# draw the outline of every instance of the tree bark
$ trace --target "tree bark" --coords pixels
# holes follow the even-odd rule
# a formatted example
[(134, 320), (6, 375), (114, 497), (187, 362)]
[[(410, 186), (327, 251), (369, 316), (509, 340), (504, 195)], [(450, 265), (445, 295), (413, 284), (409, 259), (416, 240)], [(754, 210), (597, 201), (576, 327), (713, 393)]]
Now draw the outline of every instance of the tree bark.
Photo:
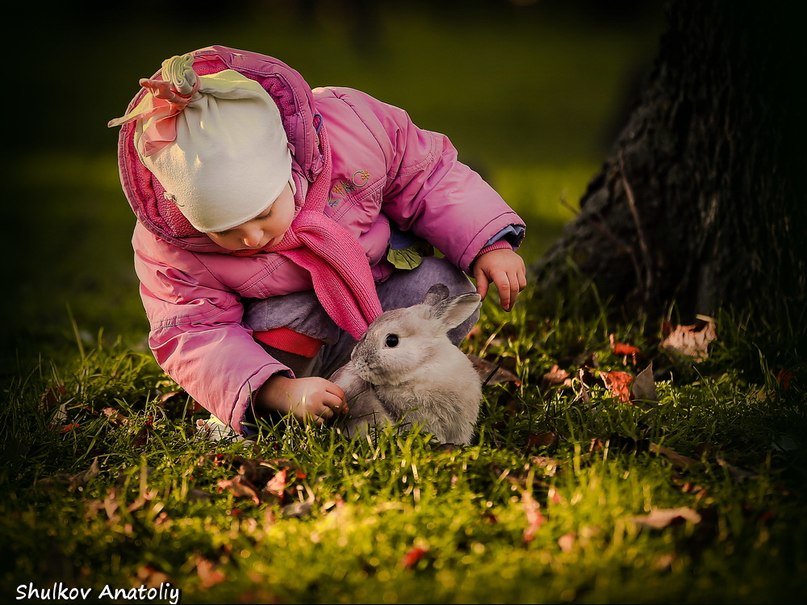
[(582, 199), (580, 213), (546, 255), (533, 268), (541, 292), (561, 294), (570, 287), (569, 258), (583, 275), (593, 279), (601, 296), (610, 297), (622, 310), (661, 313), (673, 301), (682, 315), (710, 314), (725, 306), (765, 309), (772, 296), (792, 307), (803, 304), (807, 290), (807, 201), (804, 194), (804, 174), (807, 170), (805, 102), (801, 75), (807, 62), (807, 45), (799, 41), (804, 22), (799, 8), (747, 0), (679, 0), (667, 4), (667, 26), (656, 61), (639, 102), (599, 172), (590, 183)]

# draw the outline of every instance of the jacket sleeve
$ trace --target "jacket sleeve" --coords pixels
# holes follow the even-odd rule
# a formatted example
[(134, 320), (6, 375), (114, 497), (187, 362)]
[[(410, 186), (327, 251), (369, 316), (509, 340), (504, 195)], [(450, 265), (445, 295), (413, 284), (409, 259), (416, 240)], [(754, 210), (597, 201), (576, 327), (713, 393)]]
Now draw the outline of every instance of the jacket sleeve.
[(223, 288), (192, 253), (178, 249), (166, 251), (175, 258), (156, 258), (135, 246), (135, 267), (140, 283), (140, 293), (150, 325), (149, 346), (162, 369), (204, 407), (239, 433), (244, 433), (242, 423), (250, 409), (253, 394), (273, 374), (282, 372), (291, 377), (289, 369), (266, 353), (253, 339), (249, 330), (242, 325), (243, 308), (236, 294)]
[(524, 234), (525, 223), (480, 175), (458, 160), (457, 151), (446, 135), (418, 128), (404, 110), (382, 102), (358, 91), (351, 91), (357, 113), (371, 112), (373, 118), (365, 120), (386, 154), (387, 182), (383, 194), (383, 212), (403, 230), (409, 230), (434, 245), (452, 262), (467, 273), (478, 254), (494, 236), (511, 225), (516, 227), (516, 237), (510, 241), (517, 248)]

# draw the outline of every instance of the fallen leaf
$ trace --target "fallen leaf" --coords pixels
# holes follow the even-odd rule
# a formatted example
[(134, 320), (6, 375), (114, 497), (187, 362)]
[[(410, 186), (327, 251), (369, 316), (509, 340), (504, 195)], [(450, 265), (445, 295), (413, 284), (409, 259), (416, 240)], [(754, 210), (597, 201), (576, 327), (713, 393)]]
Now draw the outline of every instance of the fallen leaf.
[(231, 479), (223, 479), (218, 481), (217, 486), (218, 491), (220, 492), (226, 489), (233, 493), (237, 498), (244, 497), (251, 499), (255, 505), (260, 504), (260, 499), (254, 486), (249, 483), (246, 479), (239, 475)]
[(631, 403), (630, 385), (633, 380), (633, 376), (629, 373), (621, 371), (613, 371), (609, 372), (601, 371), (600, 375), (607, 389), (623, 403)]
[(413, 546), (404, 556), (401, 561), (401, 565), (406, 569), (412, 569), (419, 561), (423, 559), (428, 552), (428, 547)]
[(556, 474), (559, 463), (556, 459), (545, 456), (534, 456), (529, 459), (531, 464), (544, 470), (544, 475), (551, 477)]
[(672, 351), (691, 358), (698, 362), (703, 361), (708, 358), (708, 347), (710, 343), (717, 339), (716, 324), (712, 319), (705, 316), (698, 316), (703, 321), (692, 325), (676, 325), (672, 330), (663, 340), (660, 344), (660, 348), (668, 351)]
[(138, 496), (127, 508), (128, 512), (133, 512), (140, 509), (148, 502), (154, 499), (159, 493), (155, 490), (151, 490), (147, 489), (138, 495)]
[(675, 559), (675, 555), (668, 553), (659, 556), (652, 565), (653, 569), (660, 571), (664, 571), (670, 569)]
[(310, 513), (314, 502), (314, 498), (309, 498), (309, 499), (292, 503), (283, 507), (281, 513), (283, 517), (290, 518), (297, 518), (302, 517)]
[(161, 406), (173, 398), (184, 393), (184, 391), (180, 390), (173, 390), (164, 393), (157, 399), (157, 403)]
[(282, 502), (285, 496), (285, 490), (287, 486), (287, 469), (281, 469), (276, 473), (263, 489), (262, 491), (272, 495), (278, 498)]
[(95, 457), (89, 468), (85, 471), (82, 471), (69, 477), (69, 491), (73, 491), (95, 477), (100, 473), (100, 468), (98, 462), (98, 457)]
[(60, 384), (55, 385), (50, 387), (43, 392), (40, 397), (40, 401), (43, 409), (48, 410), (56, 407), (60, 405), (66, 393), (66, 389), (64, 385)]
[(692, 458), (680, 454), (674, 450), (654, 443), (650, 443), (649, 450), (653, 453), (665, 457), (676, 467), (684, 469), (689, 469), (697, 465), (698, 461)]
[(623, 356), (625, 359), (622, 361), (626, 362), (628, 356), (630, 356), (634, 365), (637, 363), (637, 356), (640, 352), (640, 349), (635, 346), (615, 341), (615, 335), (610, 333), (609, 337), (611, 349), (614, 354)]
[(559, 505), (565, 503), (565, 499), (563, 497), (554, 487), (550, 487), (548, 491), (547, 498), (549, 502), (555, 505)]
[(543, 375), (542, 382), (547, 386), (556, 386), (560, 385), (569, 386), (571, 385), (570, 375), (567, 371), (561, 368), (555, 363), (550, 370)]
[(117, 410), (111, 407), (105, 407), (102, 411), (103, 413), (108, 419), (110, 423), (116, 426), (125, 426), (129, 422), (128, 418)]
[(155, 588), (160, 586), (169, 581), (169, 577), (164, 573), (151, 565), (144, 565), (137, 570), (136, 576), (139, 582), (145, 585), (149, 588)]
[(549, 431), (528, 435), (527, 442), (527, 447), (530, 448), (553, 447), (557, 445), (559, 440), (558, 436), (556, 433)]
[(584, 404), (588, 404), (590, 400), (589, 387), (585, 380), (586, 375), (586, 371), (583, 367), (578, 370), (578, 378), (580, 385), (580, 391), (576, 393), (576, 398), (579, 398)]
[(604, 448), (604, 444), (602, 440), (598, 438), (592, 438), (590, 442), (589, 449), (589, 453), (600, 451)]
[(212, 496), (208, 493), (200, 489), (196, 488), (191, 488), (188, 492), (187, 496), (188, 500), (193, 501), (199, 501), (210, 500)]
[(681, 507), (670, 509), (653, 509), (648, 515), (634, 516), (631, 520), (636, 524), (656, 529), (663, 529), (682, 520), (696, 524), (701, 521), (701, 515), (692, 509), (687, 507)]
[(653, 373), (653, 367), (652, 362), (634, 378), (630, 388), (630, 392), (631, 398), (635, 401), (637, 400), (646, 403), (658, 403), (656, 388)]
[(79, 428), (80, 424), (76, 422), (72, 423), (69, 423), (64, 425), (60, 428), (59, 432), (64, 434), (75, 430)]
[(789, 434), (780, 434), (773, 438), (771, 443), (773, 450), (781, 452), (793, 452), (801, 448), (799, 441)]
[(557, 542), (562, 552), (568, 553), (572, 550), (576, 541), (576, 534), (573, 532), (569, 532), (560, 537)]
[(200, 579), (202, 588), (207, 589), (212, 587), (226, 580), (225, 574), (217, 568), (217, 566), (211, 561), (201, 556), (197, 558), (196, 569)]
[(94, 500), (86, 501), (85, 504), (84, 518), (87, 520), (90, 520), (96, 517), (100, 511), (104, 509), (104, 502), (95, 498)]
[(467, 356), (471, 361), (477, 373), (483, 381), (484, 385), (490, 385), (512, 383), (516, 386), (521, 386), (521, 382), (519, 378), (510, 371), (501, 367), (501, 363), (495, 363), (481, 358), (475, 355), (469, 354)]
[(109, 520), (113, 521), (117, 519), (117, 513), (119, 506), (119, 502), (118, 502), (115, 488), (114, 487), (109, 490), (103, 502), (103, 507)]
[(735, 466), (727, 462), (720, 454), (716, 454), (715, 459), (720, 466), (727, 470), (734, 480), (740, 482), (757, 477), (757, 473)]
[(776, 381), (778, 385), (782, 391), (788, 391), (795, 376), (794, 372), (783, 368), (778, 371), (775, 376)]
[(540, 511), (540, 504), (534, 499), (529, 491), (525, 490), (522, 493), (522, 504), (527, 520), (527, 526), (524, 530), (522, 536), (523, 543), (528, 543), (533, 540), (538, 530), (545, 522), (545, 518)]

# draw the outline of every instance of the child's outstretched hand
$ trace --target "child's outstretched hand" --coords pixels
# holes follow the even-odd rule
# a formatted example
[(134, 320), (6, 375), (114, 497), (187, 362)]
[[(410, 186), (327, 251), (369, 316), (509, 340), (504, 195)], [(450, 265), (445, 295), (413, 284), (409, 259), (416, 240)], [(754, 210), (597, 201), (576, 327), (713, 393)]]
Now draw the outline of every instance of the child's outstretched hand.
[(293, 379), (280, 375), (275, 375), (268, 379), (258, 393), (259, 404), (278, 411), (285, 414), (291, 411), (295, 417), (306, 422), (313, 421), (320, 425), (338, 413), (345, 413), (349, 411), (342, 388), (326, 379), (317, 377), (309, 377)]
[(505, 249), (500, 249), (487, 252), (476, 259), (473, 266), (473, 274), (477, 284), (477, 291), (484, 300), (491, 282), (495, 284), (498, 290), (501, 306), (506, 312), (511, 310), (520, 291), (526, 287), (526, 269), (525, 264), (521, 257), (514, 251)]

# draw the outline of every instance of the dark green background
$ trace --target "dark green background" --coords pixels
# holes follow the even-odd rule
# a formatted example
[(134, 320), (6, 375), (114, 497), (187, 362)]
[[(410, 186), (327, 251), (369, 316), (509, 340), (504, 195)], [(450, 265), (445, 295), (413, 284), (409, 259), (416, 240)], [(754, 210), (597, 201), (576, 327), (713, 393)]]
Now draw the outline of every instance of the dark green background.
[(130, 241), (134, 219), (119, 186), (115, 158), (117, 131), (105, 128), (108, 119), (121, 115), (137, 88), (138, 78), (151, 75), (166, 57), (215, 43), (277, 56), (298, 70), (311, 85), (353, 86), (407, 110), (418, 125), (449, 134), (463, 159), (484, 175), (528, 222), (528, 238), (521, 251), (528, 262), (541, 253), (573, 213), (560, 201), (575, 205), (628, 113), (655, 54), (664, 19), (659, 2), (561, 2), (367, 2), (333, 1), (324, 2), (222, 2), (101, 4), (47, 7), (27, 5), (16, 22), (8, 22), (4, 162), (3, 245), (2, 373), (24, 372), (27, 358), (74, 345), (73, 316), (82, 339), (93, 342), (101, 329), (143, 348), (147, 325), (137, 292)]

